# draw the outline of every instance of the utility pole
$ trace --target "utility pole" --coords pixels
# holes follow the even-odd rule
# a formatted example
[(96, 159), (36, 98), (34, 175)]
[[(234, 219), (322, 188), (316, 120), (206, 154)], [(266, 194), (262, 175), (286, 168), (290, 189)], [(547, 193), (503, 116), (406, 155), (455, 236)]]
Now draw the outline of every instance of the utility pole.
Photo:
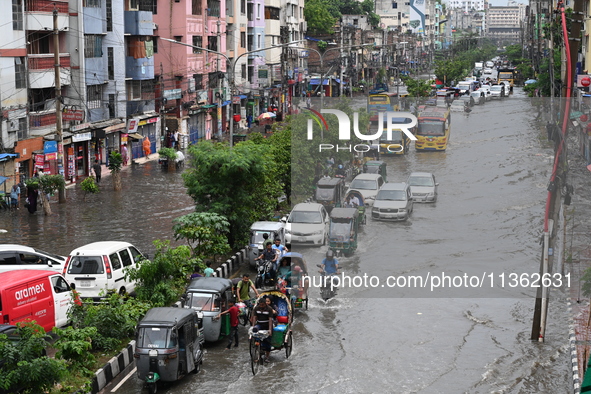
[[(222, 80), (221, 76), (222, 76), (220, 64), (220, 57), (218, 53), (217, 59), (217, 63), (218, 93), (217, 92), (218, 97), (217, 120), (217, 125), (219, 141), (223, 140), (222, 139)], [(221, 34), (220, 29), (221, 23), (218, 15), (217, 26), (217, 50), (221, 49)]]
[[(65, 181), (65, 175), (63, 161), (64, 155), (62, 125), (62, 117), (61, 102), (62, 98), (61, 93), (60, 67), (59, 46), (58, 12), (54, 7), (53, 14), (53, 27), (54, 63), (55, 85), (55, 96), (56, 118), (56, 132), (58, 140), (57, 142), (58, 148), (57, 160), (58, 164), (58, 174), (62, 175)], [(59, 189), (59, 203), (66, 203), (65, 186)]]
[(165, 103), (166, 103), (164, 95), (164, 79), (163, 66), (161, 61), (160, 64), (160, 108), (161, 130), (161, 135), (162, 137), (166, 137), (165, 115)]
[[(283, 46), (281, 52), (281, 88), (280, 107), (282, 115), (284, 117), (285, 103), (284, 105), (285, 89), (287, 84), (287, 80), (286, 76), (287, 72), (287, 68), (286, 64), (287, 56), (288, 51), (286, 46)], [(280, 29), (281, 44), (288, 43), (288, 26), (281, 26)]]
[(342, 18), (341, 17), (340, 24), (340, 36), (341, 40), (340, 61), (341, 62), (340, 67), (340, 78), (339, 91), (339, 95), (342, 99), (343, 95), (344, 85), (343, 79), (344, 73), (344, 64), (346, 61), (344, 57), (344, 53), (343, 49), (344, 45), (344, 26)]

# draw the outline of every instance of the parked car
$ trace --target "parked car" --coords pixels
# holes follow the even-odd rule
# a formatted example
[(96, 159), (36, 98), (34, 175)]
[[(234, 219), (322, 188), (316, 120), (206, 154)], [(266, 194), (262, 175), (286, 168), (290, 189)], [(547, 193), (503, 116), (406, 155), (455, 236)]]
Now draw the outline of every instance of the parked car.
[(73, 298), (71, 287), (63, 276), (55, 271), (41, 270), (14, 270), (9, 272), (0, 273), (0, 314), (3, 323), (8, 324), (34, 320), (48, 332), (54, 327), (61, 327), (69, 324), (68, 313)]
[(64, 265), (66, 261), (66, 257), (51, 253), (27, 246), (12, 244), (0, 244), (0, 272), (4, 272), (23, 269), (49, 270), (53, 270), (57, 272), (62, 272)]
[(407, 220), (412, 212), (413, 210), (413, 202), (409, 186), (405, 183), (386, 183), (380, 190), (377, 195), (372, 211), (372, 219), (381, 220)]
[(125, 268), (137, 268), (140, 261), (146, 257), (134, 246), (130, 243), (118, 241), (108, 241), (106, 242), (96, 242), (74, 249), (68, 258), (64, 270), (64, 275), (69, 282), (75, 284), (77, 290), (82, 298), (92, 298), (97, 301), (106, 296), (108, 291), (113, 291), (123, 294), (132, 293), (135, 289), (136, 283), (126, 278)]
[(325, 244), (327, 238), (329, 226), (329, 216), (325, 208), (322, 204), (314, 203), (300, 203), (294, 207), (286, 221), (285, 234), (286, 243), (298, 243), (311, 244), (319, 246)]
[(346, 195), (352, 190), (356, 190), (360, 192), (364, 198), (365, 204), (370, 206), (374, 204), (373, 203), (378, 192), (384, 183), (385, 183), (383, 177), (379, 174), (373, 174), (363, 173), (354, 178), (345, 194)]
[(413, 202), (436, 202), (438, 194), (438, 184), (435, 179), (435, 177), (432, 173), (422, 172), (412, 172), (407, 179), (407, 184), (409, 185)]
[(471, 93), (471, 97), (474, 101), (474, 105), (480, 105), (485, 103), (486, 99), (484, 91), (481, 91), (479, 90)]

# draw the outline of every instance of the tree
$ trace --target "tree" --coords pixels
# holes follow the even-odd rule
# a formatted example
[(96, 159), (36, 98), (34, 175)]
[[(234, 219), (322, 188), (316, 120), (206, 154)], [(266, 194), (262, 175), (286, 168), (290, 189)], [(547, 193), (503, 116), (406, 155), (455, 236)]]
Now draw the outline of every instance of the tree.
[(304, 9), (304, 16), (307, 22), (308, 33), (311, 34), (321, 35), (328, 34), (334, 34), (333, 27), (337, 19), (333, 14), (332, 16), (328, 3), (324, 0), (308, 0)]
[(39, 198), (41, 200), (45, 215), (51, 215), (52, 213), (51, 207), (48, 200), (47, 201), (47, 196), (53, 194), (60, 189), (65, 187), (65, 181), (62, 175), (43, 175), (37, 178), (31, 178), (26, 181), (26, 185), (27, 187), (38, 191)]
[(212, 212), (226, 217), (230, 223), (229, 242), (232, 247), (241, 247), (248, 239), (249, 226), (255, 221), (271, 218), (280, 195), (281, 186), (277, 179), (277, 172), (274, 166), (273, 159), (266, 147), (247, 141), (239, 143), (231, 149), (226, 145), (209, 141), (204, 141), (189, 148), (191, 158), (189, 166), (182, 175), (189, 194), (194, 199), (197, 212)]
[(154, 244), (156, 248), (156, 252), (153, 259), (149, 260), (144, 260), (139, 264), (137, 268), (131, 268), (127, 270), (126, 278), (137, 281), (136, 293), (138, 300), (147, 302), (153, 306), (169, 306), (178, 300), (185, 288), (187, 276), (192, 272), (199, 261), (191, 257), (191, 248), (186, 245), (182, 245), (175, 248), (170, 248), (170, 241), (165, 241), (155, 240)]
[(407, 91), (410, 97), (429, 97), (432, 89), (431, 84), (432, 81), (420, 80), (414, 79), (410, 77), (405, 76), (401, 78), (406, 86), (407, 87)]
[(19, 340), (9, 340), (6, 335), (0, 333), (0, 359), (3, 363), (0, 375), (0, 390), (7, 392), (25, 391), (31, 393), (41, 393), (46, 392), (62, 379), (66, 372), (66, 365), (64, 361), (51, 358), (45, 355), (45, 349), (49, 344), (50, 337), (46, 334), (43, 328), (34, 323), (17, 323), (16, 334)]
[(194, 212), (174, 219), (173, 230), (175, 234), (175, 239), (185, 239), (192, 250), (193, 257), (197, 259), (201, 262), (206, 258), (225, 254), (231, 251), (228, 242), (227, 235), (229, 231), (229, 223), (225, 217), (212, 212)]
[(99, 192), (99, 188), (93, 176), (89, 176), (80, 184), (81, 188), (84, 192), (84, 199), (86, 202), (86, 198), (87, 194), (94, 194)]
[(109, 162), (108, 167), (112, 175), (113, 183), (115, 191), (120, 191), (122, 187), (121, 182), (121, 177), (120, 173), (122, 168), (123, 159), (121, 154), (113, 150), (109, 155)]
[(159, 155), (165, 157), (167, 160), (168, 165), (168, 169), (175, 169), (176, 163), (176, 153), (175, 149), (166, 147), (162, 147), (158, 152)]

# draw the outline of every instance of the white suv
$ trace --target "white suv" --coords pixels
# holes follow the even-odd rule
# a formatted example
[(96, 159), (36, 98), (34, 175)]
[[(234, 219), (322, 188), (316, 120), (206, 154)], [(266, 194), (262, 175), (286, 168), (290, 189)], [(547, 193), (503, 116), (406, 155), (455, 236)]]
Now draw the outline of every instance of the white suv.
[(108, 291), (115, 291), (121, 294), (132, 293), (135, 289), (136, 283), (125, 278), (125, 269), (130, 267), (137, 268), (139, 262), (145, 258), (131, 243), (115, 241), (107, 242), (97, 242), (85, 245), (74, 250), (70, 254), (63, 272), (66, 279), (69, 283), (74, 284), (81, 297), (90, 298), (97, 300), (105, 296)]

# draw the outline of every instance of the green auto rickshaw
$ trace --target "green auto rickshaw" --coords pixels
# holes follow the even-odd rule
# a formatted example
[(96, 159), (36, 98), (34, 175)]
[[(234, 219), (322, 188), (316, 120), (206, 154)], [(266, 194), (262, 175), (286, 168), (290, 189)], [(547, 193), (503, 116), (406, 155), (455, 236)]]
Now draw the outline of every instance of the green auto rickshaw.
[(340, 207), (346, 188), (344, 179), (339, 177), (331, 178), (325, 177), (327, 178), (321, 178), (317, 183), (315, 198), (316, 202), (322, 204), (328, 212), (335, 207)]
[(329, 248), (335, 252), (335, 254), (349, 256), (354, 253), (357, 248), (357, 239), (360, 221), (359, 217), (358, 209), (354, 208), (334, 208), (330, 214), (329, 241)]
[(387, 178), (387, 170), (386, 172), (387, 164), (383, 161), (375, 160), (371, 160), (364, 163), (363, 168), (363, 173), (378, 174), (380, 174), (384, 180), (385, 182)]

